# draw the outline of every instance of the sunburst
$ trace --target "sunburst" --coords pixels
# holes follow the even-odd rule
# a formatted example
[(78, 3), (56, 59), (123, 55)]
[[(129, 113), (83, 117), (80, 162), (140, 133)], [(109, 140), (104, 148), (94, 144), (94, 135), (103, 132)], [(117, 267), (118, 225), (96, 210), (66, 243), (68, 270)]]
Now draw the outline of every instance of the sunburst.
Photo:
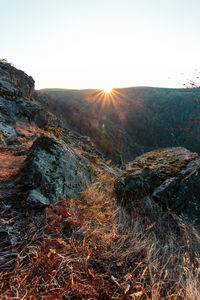
[(103, 90), (105, 94), (110, 94), (111, 93), (113, 88), (108, 86), (109, 87), (105, 87)]
[(119, 89), (108, 87), (110, 86), (106, 86), (104, 89), (92, 90), (91, 91), (89, 96), (87, 96), (87, 100), (89, 100), (91, 104), (92, 105), (98, 107), (98, 114), (101, 116), (108, 112), (108, 108), (110, 107), (109, 111), (113, 110), (118, 117), (121, 121), (124, 121), (125, 117), (125, 113), (123, 112), (126, 110), (120, 109), (124, 106), (130, 105), (129, 104), (129, 100), (127, 96), (122, 92), (124, 91)]

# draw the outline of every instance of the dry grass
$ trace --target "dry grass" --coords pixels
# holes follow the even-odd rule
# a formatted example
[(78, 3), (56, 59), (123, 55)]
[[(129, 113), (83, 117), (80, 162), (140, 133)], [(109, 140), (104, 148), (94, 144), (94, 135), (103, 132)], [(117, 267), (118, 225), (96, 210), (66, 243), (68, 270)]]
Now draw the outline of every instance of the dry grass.
[[(40, 134), (37, 127), (33, 125), (21, 122), (17, 122), (15, 126), (16, 131), (18, 135), (16, 138), (11, 139), (6, 143), (4, 136), (1, 133), (0, 140), (0, 180), (4, 180), (16, 175), (17, 175), (22, 164), (26, 157), (26, 155), (29, 149), (32, 145), (34, 141)], [(10, 148), (10, 145), (15, 145), (15, 148)]]
[[(122, 209), (117, 208), (116, 200), (112, 192), (113, 188), (114, 176), (98, 170), (97, 180), (86, 190), (81, 199), (64, 199), (48, 208), (43, 212), (32, 214), (21, 220), (22, 240), (12, 251), (18, 251), (17, 263), (14, 268), (1, 273), (0, 281), (1, 299), (80, 299), (180, 299), (195, 300), (200, 299), (199, 276), (199, 245), (200, 239), (198, 231), (194, 227), (182, 225), (179, 235), (171, 230), (167, 235), (164, 229), (159, 225), (160, 219), (155, 220), (151, 214), (145, 218), (135, 211), (133, 215), (128, 214)], [(119, 225), (122, 220), (125, 226)]]
[(8, 152), (0, 153), (0, 180), (5, 179), (9, 177), (13, 176), (17, 174), (23, 161), (25, 160), (26, 156), (17, 156), (11, 153), (9, 152), (11, 151), (6, 151)]

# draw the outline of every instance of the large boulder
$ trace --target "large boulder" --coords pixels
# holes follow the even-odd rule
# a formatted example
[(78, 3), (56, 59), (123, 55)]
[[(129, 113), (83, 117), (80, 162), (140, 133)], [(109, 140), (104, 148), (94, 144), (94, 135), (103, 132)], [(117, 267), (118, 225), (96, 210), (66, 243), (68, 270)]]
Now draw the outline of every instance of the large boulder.
[(61, 196), (68, 197), (79, 197), (90, 181), (90, 174), (89, 161), (83, 157), (75, 153), (70, 145), (59, 143), (54, 139), (44, 135), (41, 135), (33, 144), (29, 151), (28, 155), (21, 169), (22, 177), (22, 183), (26, 191), (26, 198), (27, 202), (31, 207), (38, 208), (43, 207), (55, 202), (59, 201)]
[(135, 203), (144, 199), (148, 196), (159, 205), (162, 209), (166, 211), (169, 209), (183, 219), (192, 224), (200, 224), (200, 157), (195, 153), (193, 153), (182, 147), (160, 149), (146, 153), (138, 157), (133, 161), (127, 164), (125, 173), (117, 179), (114, 186), (114, 190), (118, 197), (119, 203), (125, 207), (129, 207), (130, 211), (132, 206), (133, 208)]

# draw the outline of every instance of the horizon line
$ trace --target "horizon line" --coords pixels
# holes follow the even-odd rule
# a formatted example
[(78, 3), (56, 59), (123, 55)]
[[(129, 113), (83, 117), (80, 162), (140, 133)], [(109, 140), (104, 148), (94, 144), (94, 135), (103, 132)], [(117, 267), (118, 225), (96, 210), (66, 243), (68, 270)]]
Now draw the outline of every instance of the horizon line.
[[(178, 90), (183, 89), (196, 89), (198, 88), (190, 87), (166, 87), (150, 86), (144, 86), (140, 85), (142, 86), (135, 86), (119, 87), (113, 87), (112, 90), (118, 89), (122, 89), (139, 88), (145, 88), (162, 89), (174, 89)], [(37, 89), (37, 88), (35, 89), (39, 91), (42, 90), (71, 90), (78, 91), (95, 90), (103, 90), (103, 88), (72, 88), (52, 87), (49, 87), (45, 88), (41, 88)]]

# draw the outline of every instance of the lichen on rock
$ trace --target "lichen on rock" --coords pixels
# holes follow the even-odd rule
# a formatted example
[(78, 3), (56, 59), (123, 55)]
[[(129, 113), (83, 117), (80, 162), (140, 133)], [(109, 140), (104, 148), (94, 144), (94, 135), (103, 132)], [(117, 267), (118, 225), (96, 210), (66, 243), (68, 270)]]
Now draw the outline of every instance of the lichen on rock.
[(127, 164), (125, 173), (116, 180), (114, 188), (115, 192), (118, 196), (119, 203), (120, 203), (129, 208), (134, 207), (134, 204), (147, 196), (149, 197), (165, 210), (169, 209), (171, 210), (188, 222), (194, 224), (200, 224), (200, 157), (195, 153), (193, 153), (186, 149), (181, 147), (176, 147), (174, 148), (160, 149), (146, 153), (138, 157), (133, 161)]
[(41, 135), (33, 144), (21, 169), (22, 176), (22, 180), (24, 187), (27, 191), (27, 203), (31, 206), (37, 208), (59, 201), (61, 196), (70, 197), (68, 196), (79, 197), (90, 181), (90, 168), (87, 166), (89, 162), (88, 160), (74, 153), (72, 148), (68, 145), (63, 145), (54, 139), (44, 135)]
[(32, 77), (27, 75), (22, 71), (17, 69), (10, 64), (9, 63), (0, 61), (0, 96), (2, 96), (5, 98), (12, 99), (13, 97), (20, 96), (27, 98), (30, 98), (34, 90), (34, 81)]

